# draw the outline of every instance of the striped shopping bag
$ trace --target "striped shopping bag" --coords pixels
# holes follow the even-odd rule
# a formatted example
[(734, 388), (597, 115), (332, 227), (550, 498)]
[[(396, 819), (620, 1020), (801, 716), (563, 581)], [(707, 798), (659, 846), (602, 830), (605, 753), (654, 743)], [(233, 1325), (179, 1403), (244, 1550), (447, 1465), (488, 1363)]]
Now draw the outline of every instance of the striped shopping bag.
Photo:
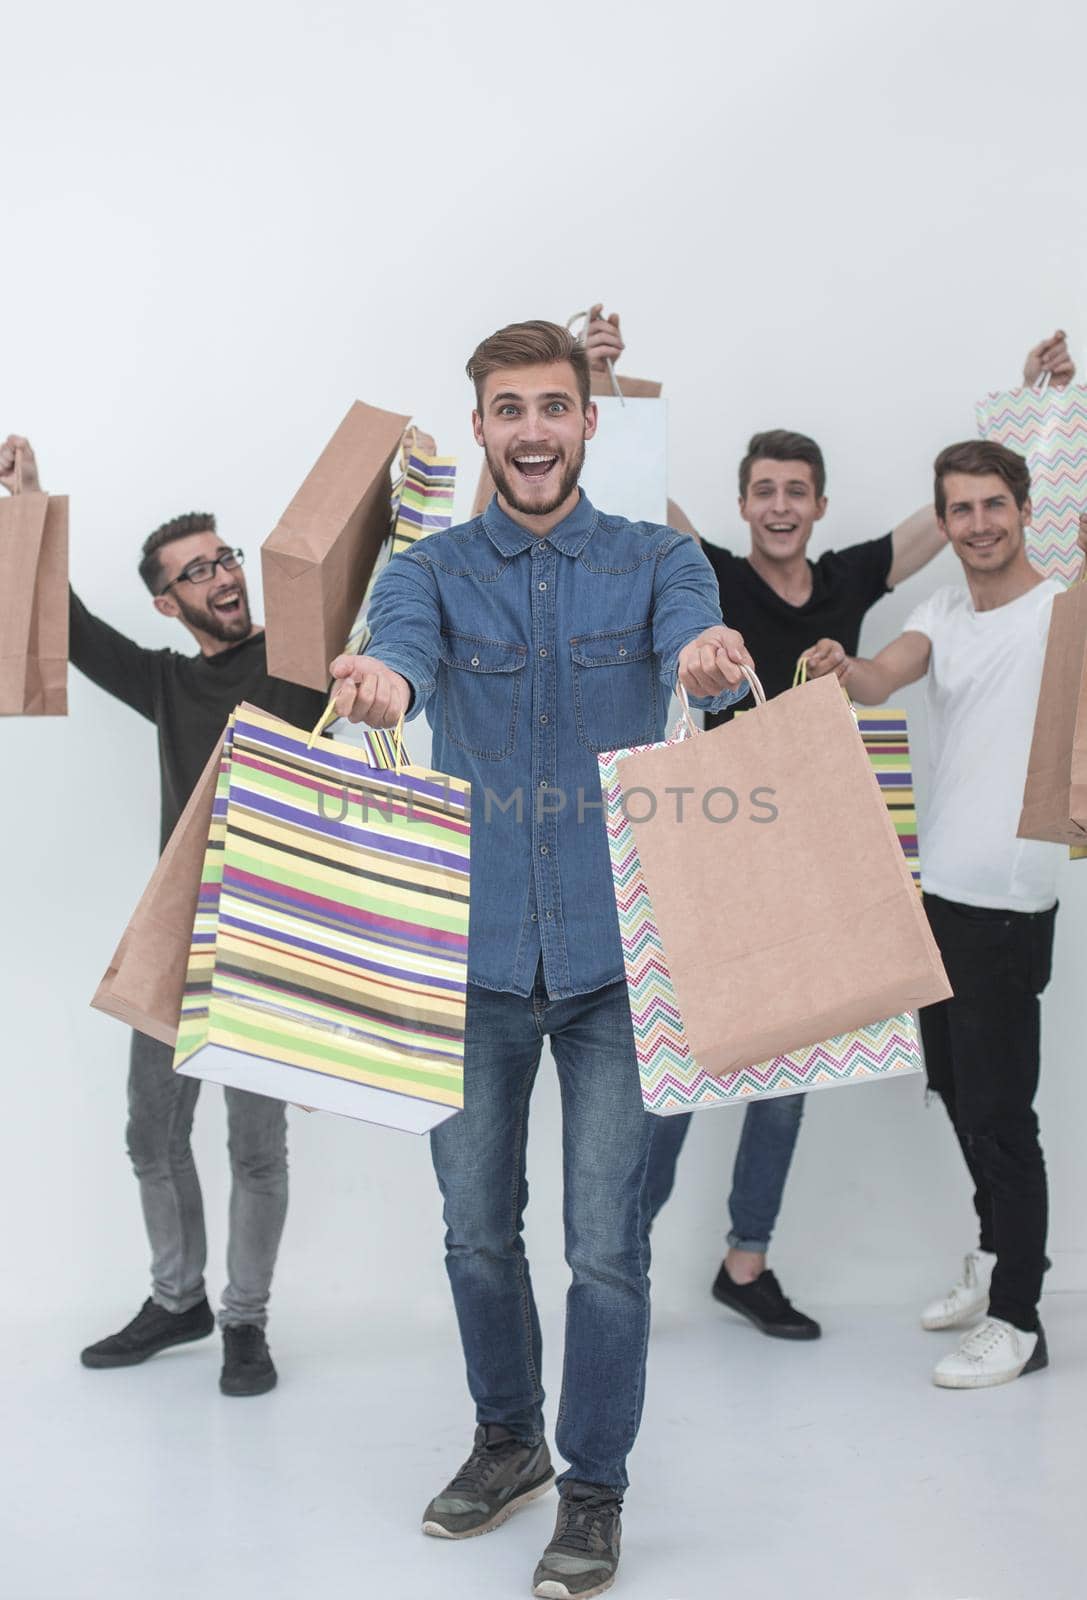
[(376, 581), (392, 556), (408, 549), (430, 534), (446, 530), (453, 522), (456, 458), (430, 455), (408, 442), (402, 449), (400, 473), (393, 486), (391, 498), (390, 534), (376, 564), (346, 650), (353, 654), (365, 653), (372, 637), (367, 619), (370, 601)]
[(902, 709), (854, 707), (856, 721), (871, 765), (884, 797), (915, 884), (921, 890), (917, 818), (906, 712)]
[(409, 442), (402, 451), (402, 471), (393, 488), (392, 501), (393, 512), (390, 554), (395, 554), (410, 547), (426, 535), (447, 529), (453, 521), (456, 468), (456, 458), (432, 456)]
[(1013, 450), (1026, 458), (1031, 476), (1032, 521), (1026, 532), (1027, 551), (1034, 565), (1045, 575), (1070, 583), (1079, 575), (1082, 557), (1077, 544), (1078, 518), (1087, 503), (1087, 386), (1073, 383), (1060, 390), (1048, 384), (1048, 373), (1043, 384), (988, 394), (976, 407), (979, 434)]
[[(715, 1077), (700, 1068), (690, 1049), (662, 941), (644, 879), (633, 830), (625, 810), (618, 770), (621, 760), (634, 751), (620, 750), (598, 756), (612, 873), (644, 1106), (651, 1112), (664, 1115), (921, 1072), (922, 1061), (915, 1019), (907, 1013), (725, 1076)], [(682, 723), (673, 741), (688, 735)]]
[(403, 764), (385, 736), (370, 733), (361, 748), (311, 736), (246, 703), (234, 712), (225, 738), (199, 896), (174, 1063), (181, 1073), (412, 1132), (426, 1132), (462, 1108), (470, 865), (469, 784), (426, 769)]

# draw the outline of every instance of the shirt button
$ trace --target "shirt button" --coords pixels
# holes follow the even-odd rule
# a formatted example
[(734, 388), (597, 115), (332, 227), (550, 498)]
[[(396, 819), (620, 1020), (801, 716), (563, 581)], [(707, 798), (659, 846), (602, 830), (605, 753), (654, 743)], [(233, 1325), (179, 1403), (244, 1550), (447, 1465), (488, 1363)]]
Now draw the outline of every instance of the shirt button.
[(538, 586), (539, 590), (542, 592), (547, 590), (548, 586), (546, 581), (541, 581)]
[(541, 658), (546, 658), (548, 654), (547, 648), (541, 648), (539, 652)]
[(475, 667), (480, 665), (480, 659), (477, 655), (476, 657), (471, 658), (471, 665)]
[(618, 652), (619, 657), (624, 657), (627, 655), (627, 651), (625, 647), (621, 647)]
[(541, 724), (547, 724), (549, 719), (547, 714), (542, 714), (539, 720)]
[(545, 844), (540, 846), (540, 853), (543, 857), (549, 854), (549, 847)]
[(537, 913), (531, 913), (531, 919), (534, 923), (538, 921), (538, 917)]
[(550, 909), (546, 914), (548, 920), (553, 919), (554, 913)]

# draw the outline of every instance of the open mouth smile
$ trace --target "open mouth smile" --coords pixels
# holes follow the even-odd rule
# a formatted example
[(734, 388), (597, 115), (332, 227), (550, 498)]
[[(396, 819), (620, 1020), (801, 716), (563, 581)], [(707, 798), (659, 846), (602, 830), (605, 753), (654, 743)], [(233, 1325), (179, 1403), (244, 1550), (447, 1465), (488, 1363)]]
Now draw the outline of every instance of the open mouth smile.
[(218, 615), (228, 619), (240, 617), (242, 609), (242, 599), (240, 591), (235, 589), (217, 597), (209, 602), (209, 608)]
[(553, 454), (522, 454), (512, 458), (514, 466), (522, 477), (529, 481), (545, 479), (557, 464), (560, 457)]

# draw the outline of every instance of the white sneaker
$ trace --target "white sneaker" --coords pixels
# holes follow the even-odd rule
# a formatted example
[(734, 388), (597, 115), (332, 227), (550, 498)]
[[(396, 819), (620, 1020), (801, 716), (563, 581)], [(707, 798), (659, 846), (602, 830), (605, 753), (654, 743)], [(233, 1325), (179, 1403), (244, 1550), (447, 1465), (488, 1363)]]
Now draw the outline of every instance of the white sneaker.
[(985, 1314), (988, 1308), (990, 1280), (997, 1260), (995, 1253), (978, 1250), (967, 1254), (964, 1258), (962, 1278), (945, 1297), (929, 1303), (922, 1312), (921, 1325), (925, 1330), (934, 1331), (964, 1325)]
[(1037, 1333), (1025, 1332), (1000, 1319), (988, 1318), (964, 1337), (957, 1351), (943, 1358), (934, 1369), (933, 1380), (937, 1386), (958, 1389), (987, 1387), (1009, 1382), (1022, 1375), (1048, 1366), (1048, 1354), (1044, 1332), (1040, 1325)]

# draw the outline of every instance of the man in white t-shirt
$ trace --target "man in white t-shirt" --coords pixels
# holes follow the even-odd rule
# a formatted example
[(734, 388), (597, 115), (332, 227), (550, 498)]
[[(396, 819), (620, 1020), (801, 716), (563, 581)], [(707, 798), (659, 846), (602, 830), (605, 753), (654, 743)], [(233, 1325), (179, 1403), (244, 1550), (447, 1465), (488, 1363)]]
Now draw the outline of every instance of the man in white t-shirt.
[(921, 1009), (920, 1022), (929, 1085), (944, 1101), (974, 1184), (980, 1247), (966, 1256), (962, 1281), (923, 1311), (922, 1326), (931, 1330), (976, 1324), (935, 1368), (933, 1381), (944, 1388), (976, 1388), (1002, 1383), (1048, 1365), (1046, 1342), (1037, 1309), (1046, 1268), (1047, 1184), (1033, 1101), (1039, 1077), (1039, 996), (1050, 976), (1059, 847), (1016, 838), (1053, 598), (1062, 586), (1036, 572), (1027, 557), (1023, 533), (1031, 518), (1029, 470), (1022, 457), (994, 442), (971, 440), (945, 448), (934, 463), (937, 520), (963, 564), (967, 585), (942, 587), (913, 611), (902, 634), (872, 660), (850, 660), (836, 641), (822, 640), (808, 656), (812, 675), (836, 671), (859, 703), (877, 704), (926, 674), (931, 781), (920, 841), (925, 908), (954, 992), (952, 999)]

